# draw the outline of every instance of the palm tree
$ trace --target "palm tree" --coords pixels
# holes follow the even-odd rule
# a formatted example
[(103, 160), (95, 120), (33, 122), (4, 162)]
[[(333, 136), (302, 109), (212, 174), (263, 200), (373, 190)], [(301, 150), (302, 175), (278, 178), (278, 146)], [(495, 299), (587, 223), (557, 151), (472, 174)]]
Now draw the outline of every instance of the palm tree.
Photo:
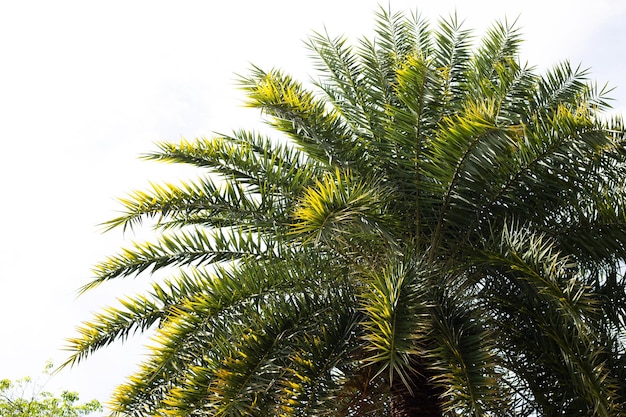
[(542, 75), (518, 60), (520, 36), (515, 24), (495, 23), (475, 48), (455, 16), (440, 21), (434, 30), (417, 15), (394, 14), (381, 9), (376, 16), (376, 38), (351, 46), (346, 38), (314, 33), (308, 44), (315, 55), (321, 78), (310, 89), (280, 71), (255, 68), (241, 81), (251, 107), (260, 109), (281, 136), (277, 139), (242, 131), (207, 139), (162, 144), (146, 159), (195, 165), (204, 172), (198, 180), (177, 185), (156, 185), (123, 198), (124, 214), (106, 224), (111, 228), (132, 229), (147, 221), (159, 232), (155, 242), (139, 243), (100, 263), (86, 290), (116, 278), (166, 271), (169, 278), (155, 277), (151, 291), (127, 298), (84, 323), (70, 343), (73, 353), (67, 364), (79, 363), (92, 353), (135, 332), (154, 331), (151, 354), (114, 394), (112, 402), (118, 415), (231, 416), (626, 416), (626, 284), (624, 265), (626, 258), (626, 139), (620, 118), (604, 119), (608, 92), (587, 81), (587, 72), (563, 62)]

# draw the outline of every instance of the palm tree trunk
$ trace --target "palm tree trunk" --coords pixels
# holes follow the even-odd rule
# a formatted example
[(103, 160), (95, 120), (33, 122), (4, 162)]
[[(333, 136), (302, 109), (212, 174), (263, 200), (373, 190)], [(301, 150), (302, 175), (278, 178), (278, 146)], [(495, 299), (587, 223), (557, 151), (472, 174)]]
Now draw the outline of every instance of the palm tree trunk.
[(441, 408), (439, 399), (441, 394), (441, 389), (433, 385), (423, 376), (416, 376), (413, 380), (414, 386), (411, 393), (399, 378), (395, 379), (391, 387), (392, 393), (391, 411), (390, 416), (393, 417), (443, 417), (443, 412)]

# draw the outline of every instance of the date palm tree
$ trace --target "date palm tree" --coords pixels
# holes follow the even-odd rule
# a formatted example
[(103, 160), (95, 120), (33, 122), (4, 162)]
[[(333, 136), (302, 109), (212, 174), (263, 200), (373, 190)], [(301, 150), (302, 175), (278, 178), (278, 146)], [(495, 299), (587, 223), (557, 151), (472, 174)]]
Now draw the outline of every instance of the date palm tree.
[(476, 45), (454, 15), (433, 26), (418, 16), (380, 10), (376, 15), (376, 36), (351, 45), (346, 38), (317, 33), (308, 41), (321, 77), (309, 88), (281, 71), (255, 68), (241, 82), (252, 107), (260, 109), (280, 136), (274, 139), (250, 131), (163, 144), (146, 159), (196, 165), (203, 173), (197, 181), (152, 186), (122, 199), (124, 214), (106, 224), (111, 228), (132, 229), (148, 222), (159, 233), (155, 241), (135, 244), (98, 264), (86, 290), (114, 279), (139, 275), (153, 276), (152, 288), (96, 315), (69, 342), (73, 352), (67, 364), (78, 364), (93, 352), (137, 332), (154, 331), (151, 354), (112, 396), (115, 413), (133, 416), (626, 416), (626, 284), (624, 265), (626, 258), (626, 139), (620, 118), (606, 118), (607, 91), (587, 81), (587, 72), (564, 61), (541, 75), (519, 60), (520, 35), (514, 23), (495, 23)]

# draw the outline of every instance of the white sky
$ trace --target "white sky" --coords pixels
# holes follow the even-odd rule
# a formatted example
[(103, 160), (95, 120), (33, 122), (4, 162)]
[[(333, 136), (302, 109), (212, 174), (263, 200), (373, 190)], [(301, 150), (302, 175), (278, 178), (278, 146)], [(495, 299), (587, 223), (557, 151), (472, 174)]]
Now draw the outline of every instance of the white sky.
[[(273, 1), (132, 1), (0, 0), (0, 221), (0, 379), (38, 374), (49, 357), (59, 364), (65, 359), (64, 338), (74, 336), (74, 327), (117, 296), (134, 291), (138, 282), (109, 285), (77, 299), (75, 291), (91, 277), (90, 267), (123, 245), (121, 232), (100, 233), (97, 224), (114, 217), (119, 206), (114, 200), (133, 188), (143, 188), (148, 181), (194, 175), (194, 171), (137, 160), (139, 154), (153, 150), (155, 140), (169, 140), (261, 126), (257, 112), (241, 108), (242, 94), (235, 88), (235, 73), (245, 74), (252, 63), (263, 68), (280, 67), (305, 81), (313, 74), (303, 42), (312, 31), (327, 28), (330, 34), (348, 34), (354, 37), (372, 32), (375, 9), (386, 1), (359, 0)], [(419, 11), (432, 21), (456, 11), (479, 36), (493, 20), (518, 17), (526, 38), (522, 59), (543, 69), (563, 59), (592, 68), (591, 78), (615, 86), (615, 112), (626, 114), (626, 76), (623, 71), (626, 58), (626, 0), (461, 1), (447, 0), (391, 1), (392, 10)], [(133, 370), (139, 358), (138, 342), (115, 347), (53, 378), (48, 388), (64, 387), (79, 391), (83, 400), (94, 398), (106, 401), (114, 386)]]

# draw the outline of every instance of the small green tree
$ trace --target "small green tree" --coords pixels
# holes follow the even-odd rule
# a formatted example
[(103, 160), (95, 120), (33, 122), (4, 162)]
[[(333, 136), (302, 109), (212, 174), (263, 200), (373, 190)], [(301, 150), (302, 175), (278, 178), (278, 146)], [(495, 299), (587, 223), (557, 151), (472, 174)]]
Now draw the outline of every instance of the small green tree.
[[(97, 411), (102, 411), (102, 406), (96, 399), (83, 404), (77, 404), (80, 396), (76, 392), (64, 390), (59, 397), (48, 391), (44, 391), (42, 385), (30, 377), (25, 377), (14, 381), (7, 379), (0, 380), (0, 417), (72, 417), (85, 416)], [(53, 364), (48, 363), (44, 371), (44, 375), (49, 375)]]

